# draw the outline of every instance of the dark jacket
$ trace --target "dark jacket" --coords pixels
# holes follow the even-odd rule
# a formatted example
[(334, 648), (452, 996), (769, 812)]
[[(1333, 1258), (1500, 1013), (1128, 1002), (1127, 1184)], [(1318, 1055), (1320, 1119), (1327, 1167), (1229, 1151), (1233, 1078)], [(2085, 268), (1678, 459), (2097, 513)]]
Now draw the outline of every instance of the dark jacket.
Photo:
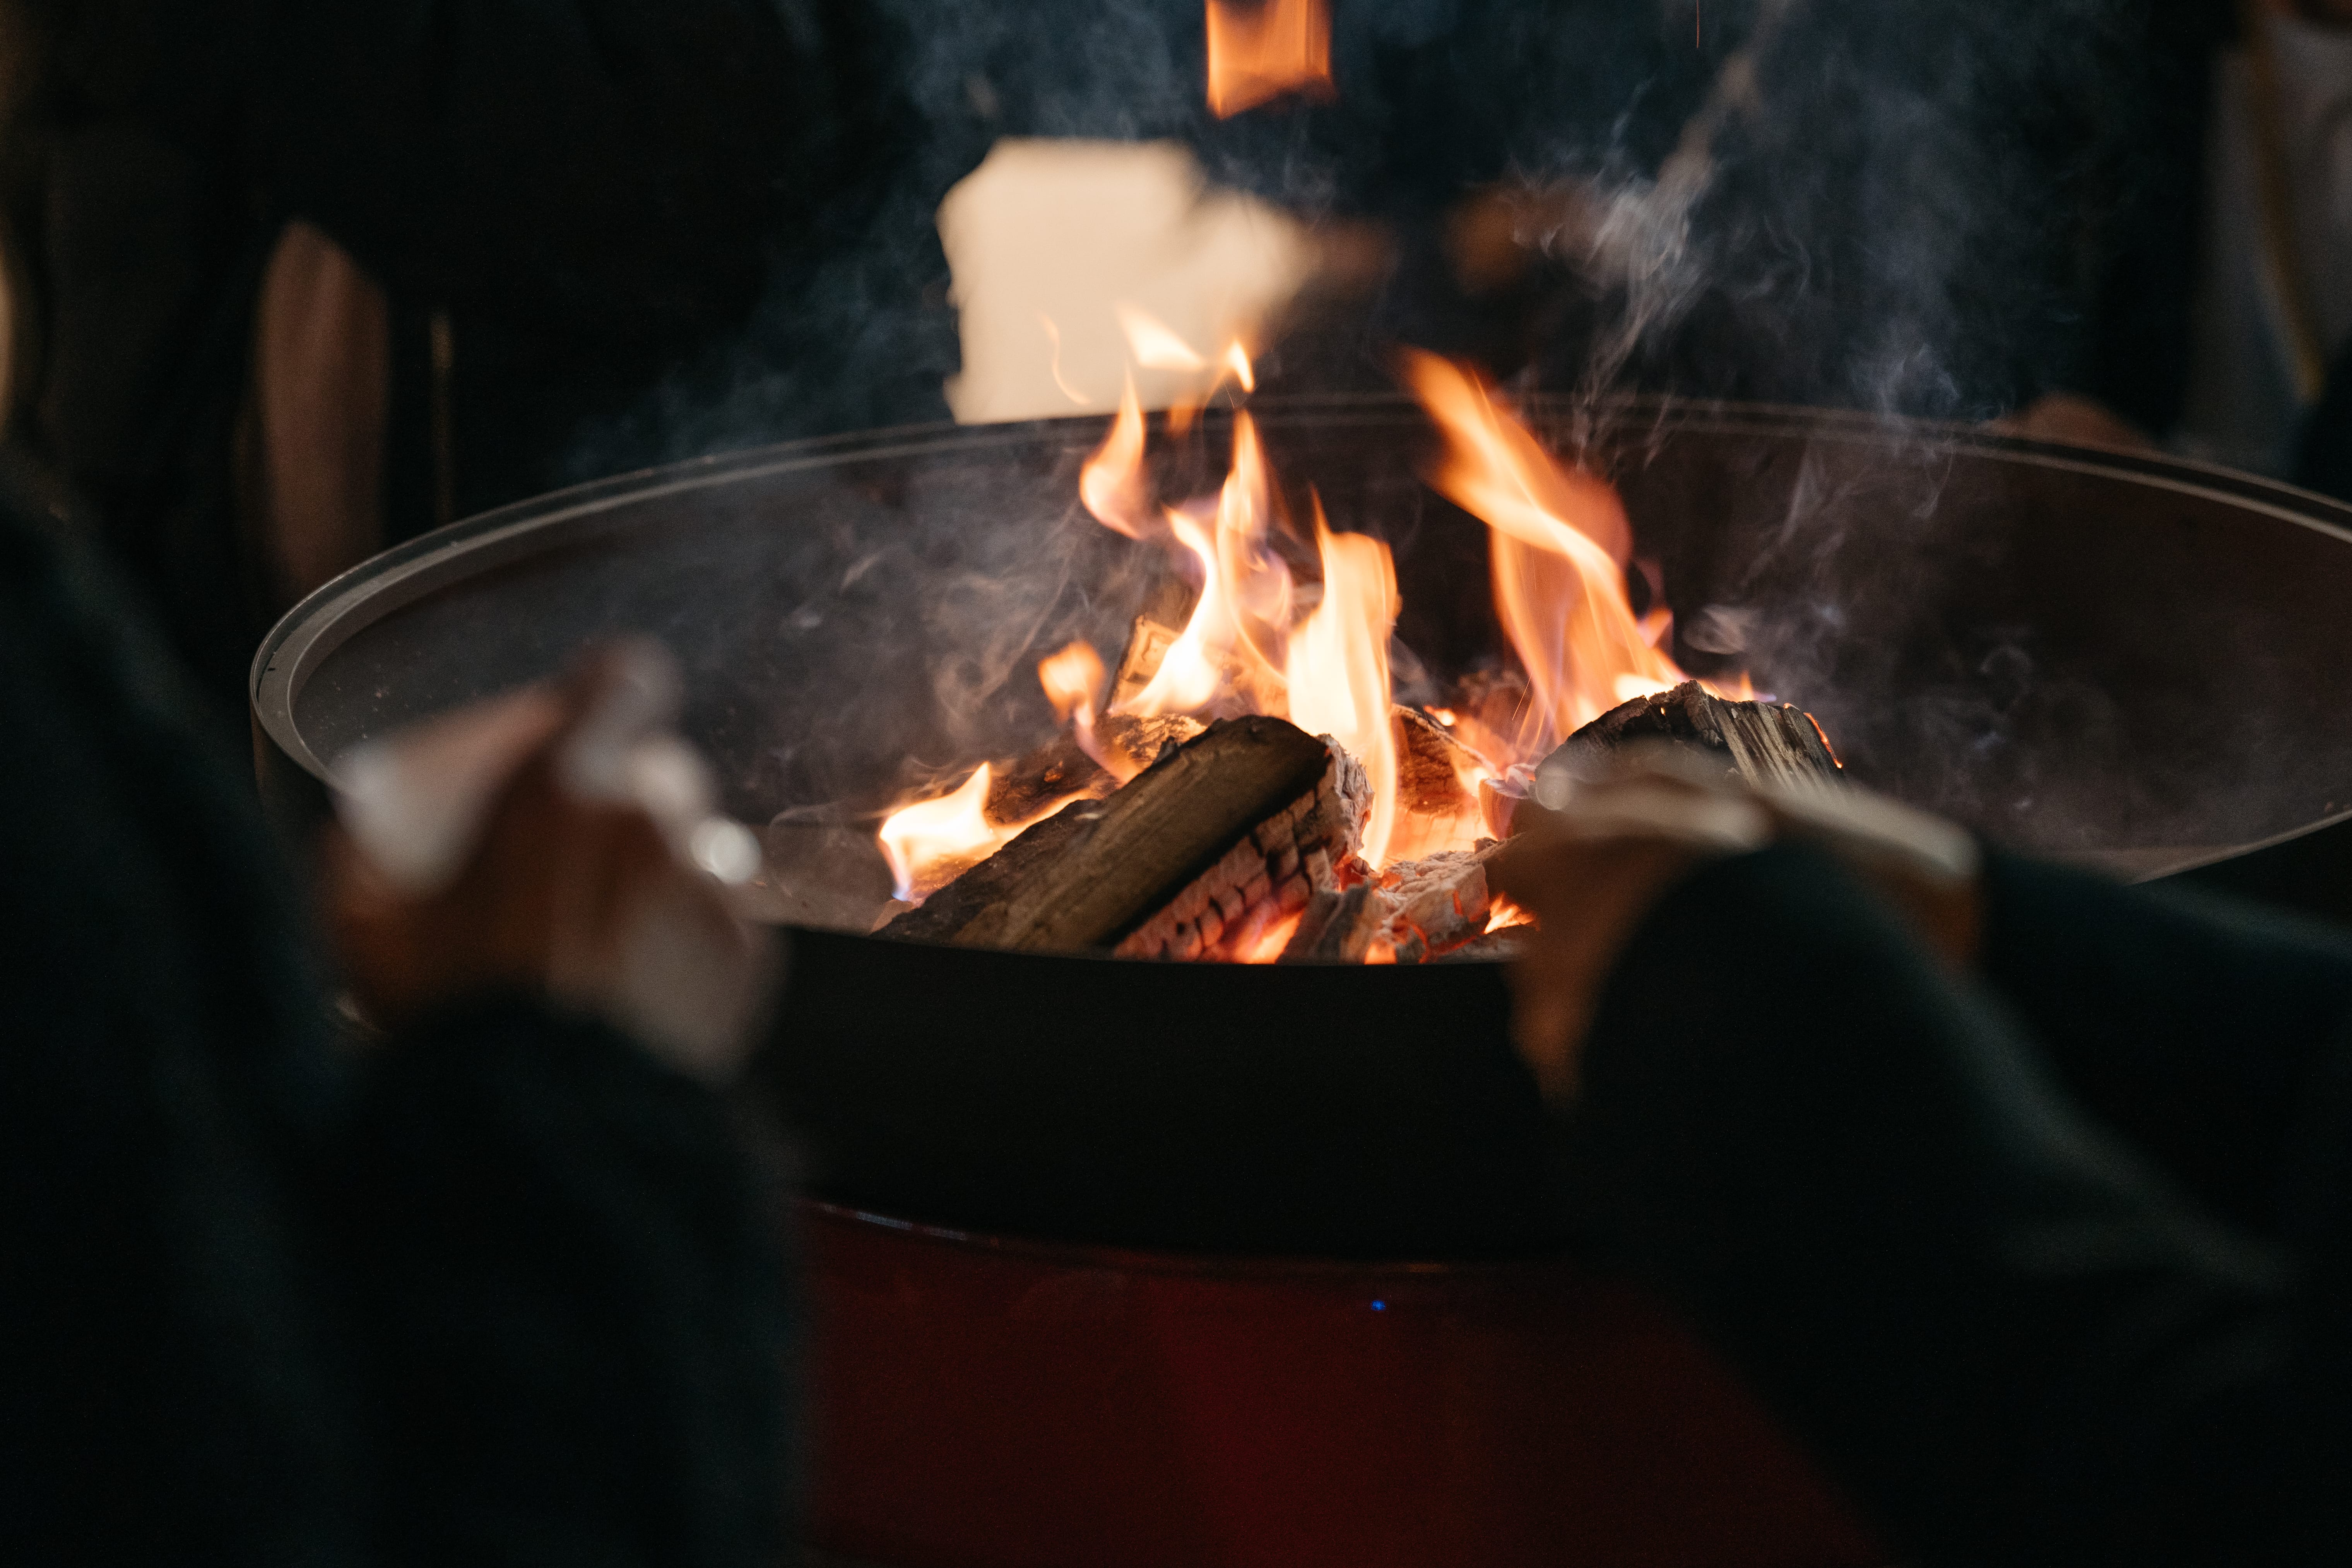
[(22, 328), (12, 427), (91, 500), (121, 562), (228, 716), (241, 717), (244, 665), (276, 609), (257, 573), (239, 493), (258, 289), (265, 260), (289, 221), (308, 220), (348, 250), (387, 295), (392, 337), (385, 541), (564, 483), (699, 448), (946, 416), (939, 382), (956, 368), (954, 328), (931, 209), (946, 184), (919, 156), (923, 124), (905, 103), (905, 37), (886, 8), (832, 1), (408, 0), (407, 4), (8, 0), (0, 6), (0, 221)]
[(242, 780), (187, 717), (179, 677), (71, 540), (65, 502), (10, 456), (0, 467), (0, 1560), (61, 1563), (772, 1563), (788, 1540), (790, 1318), (772, 1177), (711, 1091), (672, 1074), (610, 1029), (518, 998), (486, 1000), (355, 1053), (338, 1043), (299, 904)]
[(1563, 1127), (1587, 1224), (1677, 1296), (1912, 1560), (1935, 1564), (2340, 1563), (2352, 1549), (2352, 939), (2239, 908), (2124, 889), (2084, 875), (1997, 858), (1989, 868), (1985, 950), (1976, 976), (1948, 974), (1836, 867), (1804, 848), (1779, 848), (1715, 866), (1671, 895), (1642, 931), (1609, 983), (1585, 1061), (1586, 1093)]

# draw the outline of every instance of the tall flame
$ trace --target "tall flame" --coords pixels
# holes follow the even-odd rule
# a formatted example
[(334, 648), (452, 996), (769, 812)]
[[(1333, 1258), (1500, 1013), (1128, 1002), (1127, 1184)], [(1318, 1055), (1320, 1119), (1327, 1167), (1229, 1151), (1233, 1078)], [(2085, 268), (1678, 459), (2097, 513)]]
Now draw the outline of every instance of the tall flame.
[(1150, 531), (1150, 509), (1148, 480), (1144, 466), (1146, 427), (1132, 374), (1129, 374), (1115, 422), (1102, 445), (1082, 468), (1079, 487), (1081, 500), (1090, 513), (1103, 524), (1131, 538), (1141, 539)]
[(1322, 0), (1206, 0), (1207, 102), (1215, 117), (1227, 118), (1290, 92), (1328, 100), (1334, 95), (1330, 64), (1330, 18)]
[(1495, 403), (1485, 385), (1465, 371), (1431, 354), (1409, 353), (1406, 377), (1447, 438), (1447, 458), (1431, 481), (1435, 489), (1488, 524), (1496, 609), (1530, 681), (1531, 695), (1515, 745), (1523, 757), (1540, 756), (1575, 730), (1624, 701), (1673, 686), (1685, 677), (1645, 635), (1626, 597), (1622, 566), (1631, 548), (1631, 529), (1614, 488), (1595, 475), (1559, 466), (1528, 430)]
[(1318, 496), (1315, 502), (1315, 536), (1323, 571), (1322, 601), (1289, 639), (1286, 663), (1289, 719), (1310, 734), (1329, 734), (1365, 768), (1372, 786), (1373, 808), (1362, 837), (1361, 854), (1375, 868), (1385, 863), (1397, 822), (1400, 764), (1388, 647), (1400, 605), (1392, 559), (1388, 545), (1360, 533), (1335, 534), (1328, 529)]
[(1171, 509), (1164, 515), (1178, 542), (1192, 556), (1202, 577), (1201, 594), (1187, 625), (1147, 687), (1121, 707), (1127, 711), (1147, 716), (1199, 711), (1229, 693), (1244, 708), (1265, 712), (1277, 699), (1282, 680), (1279, 660), (1272, 653), (1290, 618), (1294, 595), (1287, 568), (1265, 547), (1272, 511), (1271, 485), (1254, 423), (1246, 413), (1237, 413), (1234, 426), (1234, 463), (1219, 494), (1213, 526), (1187, 510)]

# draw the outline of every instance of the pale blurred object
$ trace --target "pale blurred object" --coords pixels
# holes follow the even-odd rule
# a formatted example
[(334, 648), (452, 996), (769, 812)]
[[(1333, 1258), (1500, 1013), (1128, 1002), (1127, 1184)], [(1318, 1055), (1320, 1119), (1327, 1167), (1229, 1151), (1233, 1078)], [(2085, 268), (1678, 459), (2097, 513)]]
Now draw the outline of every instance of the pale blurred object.
[(2203, 234), (2187, 403), (2173, 444), (2190, 457), (2275, 476), (2289, 474), (2303, 417), (2320, 394), (2326, 368), (2352, 331), (2352, 34), (2318, 6), (2319, 16), (2288, 14), (2283, 5), (2248, 5), (2249, 39), (2221, 54), (2214, 67), (2213, 104), (2206, 150)]
[(722, 1079), (740, 1065), (774, 973), (771, 942), (735, 914), (730, 891), (751, 879), (762, 863), (758, 838), (716, 811), (707, 764), (674, 731), (682, 692), (674, 661), (656, 645), (633, 641), (599, 652), (569, 681), (529, 687), (353, 749), (335, 764), (341, 837), (330, 842), (330, 902), (345, 967), (363, 1005), (393, 1024), (478, 992), (540, 991), (561, 1005), (604, 1016), (681, 1071)]
[(278, 601), (289, 604), (381, 549), (383, 535), (383, 494), (391, 400), (391, 322), (385, 293), (339, 245), (312, 225), (296, 220), (284, 229), (266, 266), (256, 311), (253, 385), (257, 451), (253, 452), (253, 498)]
[[(1177, 144), (1007, 139), (941, 203), (938, 218), (961, 317), (963, 370), (946, 389), (957, 420), (971, 424), (1113, 410), (1131, 370), (1144, 408), (1197, 402), (1223, 372), (1219, 357), (1229, 340), (1254, 341), (1261, 326), (1293, 296), (1313, 266), (1316, 247), (1298, 221), (1244, 195), (1210, 191), (1192, 153)], [(1130, 328), (1140, 319), (1164, 330), (1198, 362), (1162, 351), (1139, 365)]]

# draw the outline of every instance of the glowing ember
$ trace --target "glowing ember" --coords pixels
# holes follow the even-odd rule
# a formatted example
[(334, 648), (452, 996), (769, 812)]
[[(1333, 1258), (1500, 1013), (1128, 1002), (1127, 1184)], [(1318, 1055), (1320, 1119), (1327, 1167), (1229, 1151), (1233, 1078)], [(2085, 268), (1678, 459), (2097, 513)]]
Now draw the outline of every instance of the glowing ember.
[(1335, 95), (1330, 67), (1330, 23), (1328, 9), (1321, 0), (1206, 0), (1207, 104), (1218, 118), (1228, 117), (1292, 92), (1326, 100)]

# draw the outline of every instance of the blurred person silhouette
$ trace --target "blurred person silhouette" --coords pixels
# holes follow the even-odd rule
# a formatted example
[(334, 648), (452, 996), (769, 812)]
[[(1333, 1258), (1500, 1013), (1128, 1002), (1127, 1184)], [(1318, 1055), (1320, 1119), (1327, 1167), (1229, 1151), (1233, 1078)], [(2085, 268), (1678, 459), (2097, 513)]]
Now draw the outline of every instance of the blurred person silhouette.
[(339, 968), (373, 1027), (340, 1024), (307, 902), (259, 821), (249, 784), (192, 712), (184, 676), (95, 558), (68, 494), (16, 451), (0, 450), (0, 1560), (50, 1563), (774, 1563), (790, 1556), (794, 1324), (774, 1157), (734, 1117), (726, 1086), (761, 1004), (768, 955), (694, 858), (693, 763), (663, 731), (668, 681), (659, 658), (631, 648), (354, 759), (359, 795), (322, 857)]
[(227, 721), (241, 731), (245, 665), (275, 614), (341, 569), (438, 522), (674, 453), (626, 416), (670, 384), (725, 383), (756, 361), (778, 384), (741, 442), (947, 417), (939, 385), (957, 363), (929, 190), (901, 76), (908, 42), (889, 8), (831, 0), (478, 0), (394, 6), (231, 0), (6, 0), (0, 4), (0, 254), (10, 306), (6, 427), (84, 494), (124, 574)]
[(1675, 1300), (1855, 1498), (1905, 1561), (1931, 1564), (2321, 1564), (2352, 1555), (2352, 938), (2230, 904), (2129, 888), (1981, 847), (1951, 826), (1864, 794), (1759, 795), (1660, 758), (1573, 785), (1492, 865), (1498, 885), (1543, 922), (1514, 975), (1516, 1041), (1547, 1092), (1579, 1226)]

